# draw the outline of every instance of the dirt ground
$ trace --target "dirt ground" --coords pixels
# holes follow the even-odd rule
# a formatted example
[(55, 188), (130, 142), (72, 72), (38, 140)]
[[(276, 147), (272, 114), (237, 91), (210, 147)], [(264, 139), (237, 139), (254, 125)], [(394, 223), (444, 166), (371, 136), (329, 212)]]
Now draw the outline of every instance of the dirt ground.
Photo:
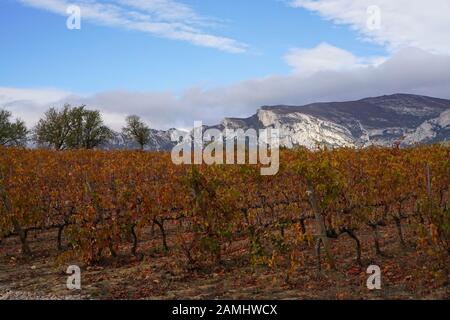
[[(373, 252), (372, 240), (368, 231), (359, 233), (363, 250), (362, 254), (364, 267), (360, 268), (354, 261), (354, 246), (353, 241), (344, 237), (332, 242), (338, 265), (338, 271), (323, 270), (320, 274), (317, 270), (313, 249), (306, 249), (304, 263), (299, 267), (294, 276), (287, 281), (285, 272), (263, 266), (252, 266), (241, 253), (231, 257), (220, 265), (203, 270), (188, 270), (185, 262), (162, 250), (159, 237), (148, 230), (146, 238), (140, 244), (139, 249), (144, 255), (142, 262), (128, 255), (128, 248), (122, 247), (120, 257), (107, 259), (97, 266), (87, 267), (80, 264), (82, 271), (82, 289), (78, 291), (69, 291), (66, 286), (67, 276), (65, 272), (69, 265), (78, 264), (77, 260), (61, 263), (55, 245), (56, 234), (49, 232), (35, 236), (31, 235), (30, 244), (34, 257), (28, 261), (21, 257), (19, 240), (15, 238), (6, 239), (0, 245), (0, 299), (194, 299), (266, 299), (271, 300), (296, 299), (450, 299), (450, 290), (447, 276), (435, 266), (436, 262), (425, 253), (420, 253), (412, 248), (400, 249), (394, 229), (385, 228), (381, 230), (383, 241), (382, 246), (385, 256), (376, 256)], [(382, 289), (373, 291), (367, 289), (366, 282), (367, 278), (366, 269), (370, 265), (379, 265), (382, 271)]]

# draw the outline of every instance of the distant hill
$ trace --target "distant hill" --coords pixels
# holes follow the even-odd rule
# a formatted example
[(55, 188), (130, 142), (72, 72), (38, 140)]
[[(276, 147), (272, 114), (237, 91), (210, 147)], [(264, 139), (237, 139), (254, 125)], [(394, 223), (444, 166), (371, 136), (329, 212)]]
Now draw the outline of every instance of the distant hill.
[[(303, 106), (290, 106), (282, 105), (261, 107), (256, 114), (248, 118), (227, 118), (213, 128), (224, 129), (252, 129), (275, 128), (280, 129), (281, 137), (281, 145), (288, 148), (299, 146), (314, 148), (319, 144), (337, 147), (352, 146), (361, 147), (373, 145), (390, 146), (397, 142), (401, 142), (403, 146), (450, 141), (450, 100), (407, 94), (395, 94), (394, 95), (366, 98), (358, 101), (315, 103)], [(175, 143), (171, 141), (171, 136), (175, 129), (167, 131), (153, 131), (153, 140), (147, 149), (160, 151), (171, 150)], [(117, 144), (119, 147), (123, 142)]]

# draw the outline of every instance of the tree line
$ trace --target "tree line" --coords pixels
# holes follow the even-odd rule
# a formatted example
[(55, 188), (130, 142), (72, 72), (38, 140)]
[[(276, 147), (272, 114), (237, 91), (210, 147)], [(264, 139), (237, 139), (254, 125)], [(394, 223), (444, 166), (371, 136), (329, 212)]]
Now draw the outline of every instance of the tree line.
[[(85, 105), (74, 107), (67, 105), (60, 109), (50, 108), (32, 129), (27, 128), (25, 122), (19, 119), (13, 119), (12, 113), (6, 110), (0, 109), (0, 146), (11, 147), (25, 147), (30, 142), (34, 143), (39, 147), (57, 150), (82, 149), (96, 149), (102, 147), (114, 138), (114, 131), (105, 125), (101, 113), (97, 110), (88, 110)], [(135, 143), (142, 151), (151, 140), (152, 131), (149, 126), (136, 115), (131, 115), (126, 117), (126, 126), (122, 128), (121, 134), (125, 141)]]

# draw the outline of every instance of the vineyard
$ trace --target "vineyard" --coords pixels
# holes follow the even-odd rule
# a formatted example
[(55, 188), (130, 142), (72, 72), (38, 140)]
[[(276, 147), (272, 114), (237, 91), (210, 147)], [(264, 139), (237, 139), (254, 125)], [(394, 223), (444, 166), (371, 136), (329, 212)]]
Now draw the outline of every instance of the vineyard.
[[(0, 150), (0, 256), (1, 266), (16, 243), (20, 249), (19, 264), (32, 264), (42, 251), (34, 240), (42, 236), (57, 265), (67, 265), (75, 260), (85, 267), (112, 265), (118, 260), (136, 264), (162, 259), (176, 265), (183, 274), (216, 273), (227, 266), (235, 274), (249, 270), (276, 273), (286, 285), (295, 287), (296, 280), (305, 272), (329, 276), (348, 268), (364, 273), (368, 265), (379, 257), (385, 257), (389, 263), (405, 258), (405, 252), (427, 262), (412, 267), (419, 278), (432, 269), (435, 287), (448, 287), (450, 258), (450, 149), (445, 146), (436, 145), (411, 148), (383, 148), (324, 150), (313, 152), (302, 149), (280, 151), (280, 172), (275, 176), (261, 176), (257, 165), (179, 166), (172, 164), (170, 154), (140, 152), (66, 151), (32, 150), (8, 148)], [(395, 242), (386, 249), (384, 235)], [(341, 260), (351, 254), (351, 261)]]

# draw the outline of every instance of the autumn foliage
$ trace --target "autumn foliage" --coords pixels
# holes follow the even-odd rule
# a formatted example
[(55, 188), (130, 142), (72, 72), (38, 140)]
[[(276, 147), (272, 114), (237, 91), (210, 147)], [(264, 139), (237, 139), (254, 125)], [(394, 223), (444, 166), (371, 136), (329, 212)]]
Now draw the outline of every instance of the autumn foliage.
[[(434, 145), (406, 149), (394, 148), (343, 149), (312, 152), (303, 149), (280, 152), (280, 173), (275, 176), (261, 176), (258, 166), (249, 165), (197, 166), (177, 166), (171, 163), (170, 154), (139, 152), (66, 151), (60, 152), (46, 150), (0, 149), (0, 238), (17, 237), (21, 240), (23, 254), (31, 257), (33, 253), (27, 241), (29, 231), (40, 232), (56, 229), (55, 246), (64, 255), (76, 256), (89, 264), (96, 263), (106, 256), (129, 254), (140, 258), (147, 253), (139, 251), (139, 238), (151, 228), (157, 230), (161, 238), (161, 246), (168, 254), (181, 255), (188, 265), (216, 264), (236, 249), (236, 243), (244, 244), (242, 254), (249, 258), (249, 263), (265, 264), (271, 267), (285, 268), (288, 278), (301, 261), (304, 250), (315, 248), (320, 268), (320, 243), (316, 224), (317, 212), (323, 217), (327, 238), (332, 239), (348, 236), (354, 241), (355, 263), (361, 264), (361, 242), (358, 234), (361, 229), (369, 229), (373, 238), (373, 254), (383, 254), (380, 229), (392, 225), (397, 229), (399, 246), (406, 246), (441, 257), (445, 269), (450, 249), (450, 226), (449, 197), (450, 175), (450, 149), (444, 146)], [(413, 230), (414, 237), (405, 238), (404, 227)], [(167, 235), (168, 230), (175, 235), (169, 243)]]

